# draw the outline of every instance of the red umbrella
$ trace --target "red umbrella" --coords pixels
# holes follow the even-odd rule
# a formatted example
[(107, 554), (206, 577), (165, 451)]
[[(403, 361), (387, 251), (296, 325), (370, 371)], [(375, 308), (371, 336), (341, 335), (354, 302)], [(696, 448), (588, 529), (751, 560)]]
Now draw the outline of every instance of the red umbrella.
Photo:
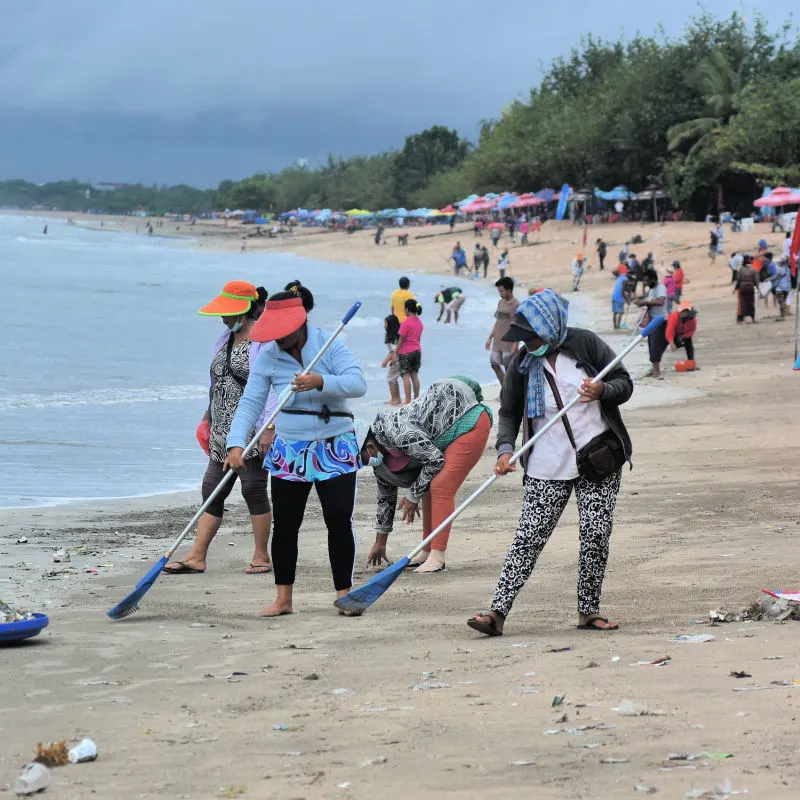
[(786, 187), (779, 187), (766, 196), (758, 199), (753, 203), (757, 207), (781, 207), (787, 205), (791, 205), (800, 204), (800, 193), (796, 193)]
[(462, 209), (461, 210), (466, 213), (470, 213), (486, 211), (493, 209), (497, 203), (497, 199), (490, 199), (480, 198)]
[(442, 209), (441, 210), (442, 213), (447, 213), (449, 214), (456, 213), (457, 209), (456, 209), (451, 205), (449, 205)]
[(539, 205), (544, 203), (544, 201), (537, 197), (532, 193), (527, 193), (519, 197), (519, 199), (513, 203), (511, 207), (518, 208), (529, 207)]

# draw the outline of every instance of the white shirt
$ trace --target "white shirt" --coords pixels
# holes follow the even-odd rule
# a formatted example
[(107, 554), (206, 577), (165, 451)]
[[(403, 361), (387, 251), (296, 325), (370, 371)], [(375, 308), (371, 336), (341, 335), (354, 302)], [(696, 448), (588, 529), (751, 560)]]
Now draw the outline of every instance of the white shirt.
[(783, 244), (783, 256), (788, 259), (790, 257), (791, 243), (791, 238), (785, 238)]
[[(560, 419), (535, 445), (527, 464), (526, 474), (533, 478), (549, 480), (571, 480), (578, 477), (576, 453), (569, 440), (563, 423)], [(602, 416), (600, 403), (596, 401), (589, 403), (578, 403), (567, 414), (578, 450), (596, 437), (609, 429)], [(548, 361), (544, 361), (545, 369), (553, 375), (563, 404), (569, 402), (576, 394), (587, 374), (577, 367), (575, 359), (560, 352), (556, 360), (556, 370), (552, 370)], [(544, 417), (534, 420), (534, 434), (558, 413), (558, 407), (546, 377), (544, 382), (545, 404)]]

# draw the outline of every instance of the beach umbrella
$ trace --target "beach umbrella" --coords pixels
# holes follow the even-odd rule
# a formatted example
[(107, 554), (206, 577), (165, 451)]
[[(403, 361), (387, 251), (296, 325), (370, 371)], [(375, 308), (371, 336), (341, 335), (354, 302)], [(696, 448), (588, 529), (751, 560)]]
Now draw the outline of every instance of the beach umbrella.
[(461, 208), (474, 202), (479, 199), (479, 195), (475, 194), (472, 194), (455, 204), (460, 208)]
[(524, 208), (544, 204), (545, 201), (532, 193), (527, 193), (518, 197), (511, 207), (516, 208)]
[(534, 193), (535, 196), (544, 202), (550, 202), (557, 199), (555, 190), (550, 188), (546, 188)]
[(504, 209), (512, 207), (519, 198), (519, 196), (513, 193), (506, 193), (498, 199), (496, 207), (499, 209)]
[(776, 208), (788, 205), (796, 205), (800, 204), (800, 191), (796, 191), (785, 187), (778, 187), (769, 194), (761, 198), (757, 199), (753, 204), (757, 207), (772, 207)]

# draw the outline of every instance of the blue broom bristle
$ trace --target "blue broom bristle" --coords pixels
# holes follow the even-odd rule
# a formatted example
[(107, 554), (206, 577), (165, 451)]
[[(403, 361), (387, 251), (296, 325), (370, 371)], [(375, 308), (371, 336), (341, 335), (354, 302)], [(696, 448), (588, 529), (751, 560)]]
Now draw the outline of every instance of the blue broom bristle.
[(405, 556), (400, 559), (373, 577), (365, 584), (354, 589), (346, 595), (336, 600), (334, 605), (343, 610), (363, 612), (383, 595), (391, 586), (403, 571), (409, 562), (409, 558)]
[(163, 567), (167, 562), (167, 557), (163, 556), (148, 572), (137, 584), (133, 591), (126, 596), (119, 604), (107, 612), (107, 616), (112, 619), (120, 619), (129, 616), (139, 610), (138, 603), (154, 583), (160, 574)]

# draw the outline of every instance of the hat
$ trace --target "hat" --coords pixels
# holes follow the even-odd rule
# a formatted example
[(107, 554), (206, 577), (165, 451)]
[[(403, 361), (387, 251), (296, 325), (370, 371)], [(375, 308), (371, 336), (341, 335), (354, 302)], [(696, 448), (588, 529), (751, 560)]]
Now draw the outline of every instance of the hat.
[(691, 303), (687, 301), (684, 301), (680, 303), (678, 311), (681, 312), (685, 310), (690, 311), (694, 308), (693, 307)]
[(263, 312), (251, 329), (249, 337), (253, 342), (268, 342), (283, 338), (296, 331), (305, 323), (307, 316), (301, 297), (292, 297), (286, 299), (268, 300)]
[(517, 342), (524, 341), (531, 338), (531, 335), (536, 335), (536, 333), (530, 324), (524, 316), (520, 314), (515, 314), (513, 321), (506, 334), (502, 337), (502, 341), (509, 342)]
[(672, 267), (677, 268), (681, 267), (680, 266), (680, 261), (676, 260), (672, 262)]
[(241, 316), (250, 310), (252, 303), (258, 299), (258, 293), (256, 287), (251, 283), (235, 280), (225, 284), (221, 293), (209, 303), (200, 309), (198, 313), (207, 316)]

